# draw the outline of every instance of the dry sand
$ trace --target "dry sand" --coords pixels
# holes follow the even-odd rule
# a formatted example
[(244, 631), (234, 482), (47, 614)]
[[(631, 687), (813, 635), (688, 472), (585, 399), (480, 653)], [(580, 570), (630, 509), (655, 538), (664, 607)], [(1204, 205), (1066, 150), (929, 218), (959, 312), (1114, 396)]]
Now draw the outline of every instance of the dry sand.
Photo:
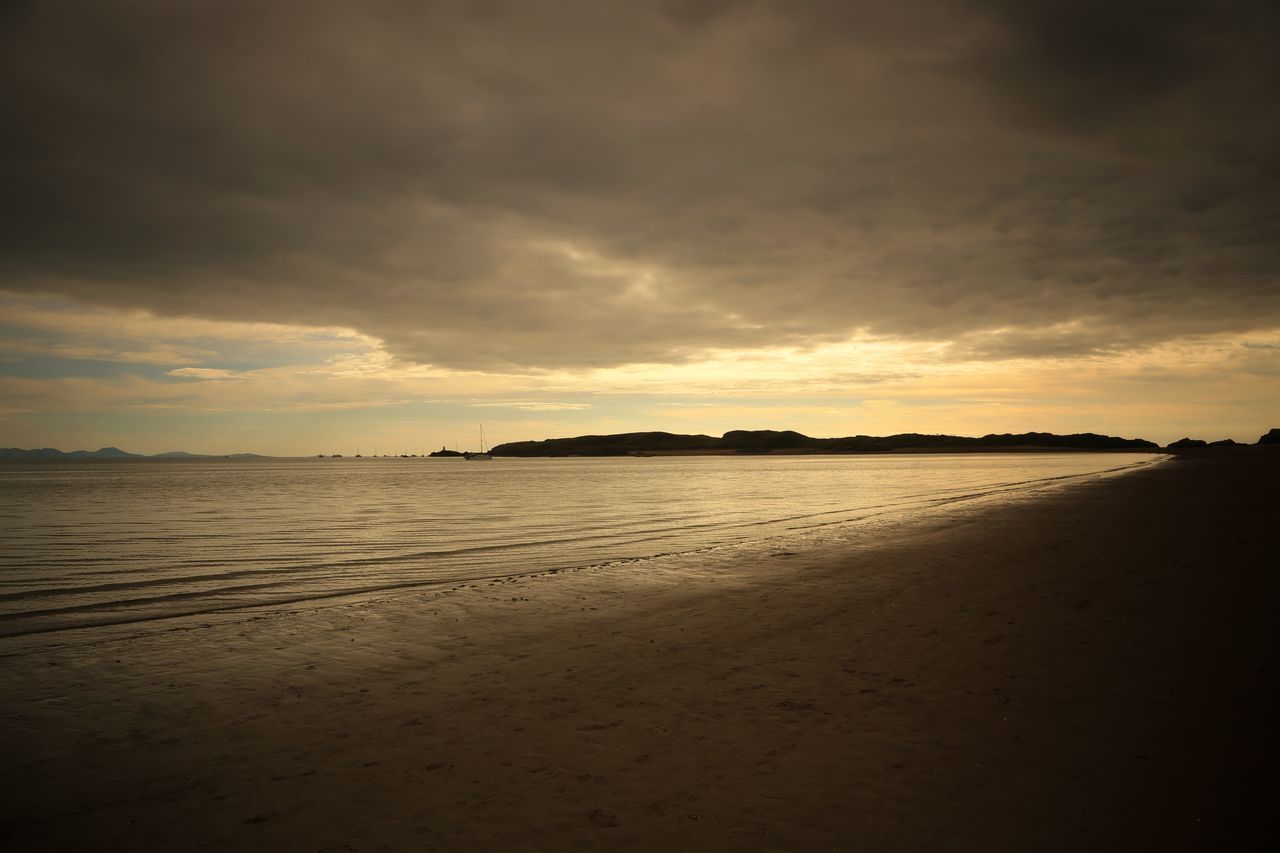
[(1263, 802), (1270, 797), (1273, 628), (1278, 452), (1246, 448), (1187, 455), (1136, 474), (1072, 485), (1018, 500), (970, 505), (872, 534), (835, 532), (809, 542), (732, 549), (632, 566), (273, 612), (206, 624), (189, 619), (91, 645), (70, 634), (0, 643), (4, 768), (0, 845), (7, 850), (1073, 850), (1262, 850)]

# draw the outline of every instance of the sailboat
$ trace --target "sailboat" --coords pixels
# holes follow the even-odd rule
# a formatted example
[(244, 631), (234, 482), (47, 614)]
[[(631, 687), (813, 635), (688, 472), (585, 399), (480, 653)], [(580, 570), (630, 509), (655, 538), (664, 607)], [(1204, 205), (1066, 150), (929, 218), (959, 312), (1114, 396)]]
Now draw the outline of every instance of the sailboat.
[(483, 426), (481, 423), (480, 428), (480, 453), (464, 453), (464, 459), (469, 460), (490, 460), (493, 458), (491, 453), (487, 452), (486, 449)]

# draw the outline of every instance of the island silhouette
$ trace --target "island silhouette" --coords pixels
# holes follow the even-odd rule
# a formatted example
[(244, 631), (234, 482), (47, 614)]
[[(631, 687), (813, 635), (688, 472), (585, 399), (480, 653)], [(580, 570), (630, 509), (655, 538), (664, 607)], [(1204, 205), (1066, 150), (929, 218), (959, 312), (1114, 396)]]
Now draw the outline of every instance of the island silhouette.
[(930, 451), (1053, 449), (1076, 450), (1157, 450), (1158, 444), (1141, 438), (1129, 439), (1090, 433), (1063, 435), (1041, 432), (1017, 434), (989, 434), (980, 438), (946, 435), (907, 433), (881, 437), (862, 435), (834, 438), (814, 438), (792, 430), (731, 430), (718, 438), (702, 434), (688, 435), (663, 432), (641, 432), (513, 442), (497, 445), (491, 451), (496, 456), (521, 457), (550, 456), (621, 456), (641, 454), (732, 454), (869, 453)]

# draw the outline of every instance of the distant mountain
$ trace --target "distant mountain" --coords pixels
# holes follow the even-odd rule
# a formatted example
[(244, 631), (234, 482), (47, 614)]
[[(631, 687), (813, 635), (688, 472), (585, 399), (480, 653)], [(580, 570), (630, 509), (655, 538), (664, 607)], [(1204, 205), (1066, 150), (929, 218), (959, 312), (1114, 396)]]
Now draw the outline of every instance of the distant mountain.
[(105, 447), (95, 451), (81, 450), (66, 452), (51, 448), (43, 448), (28, 450), (16, 448), (0, 448), (0, 458), (11, 459), (43, 459), (47, 458), (80, 459), (88, 458), (99, 459), (128, 458), (143, 458), (141, 454), (128, 453), (115, 447)]
[(212, 454), (199, 454), (182, 451), (172, 451), (149, 456), (126, 452), (114, 447), (106, 447), (95, 451), (80, 450), (67, 452), (51, 448), (42, 448), (29, 450), (16, 448), (0, 448), (0, 459), (113, 459), (136, 458), (179, 459), (198, 458), (267, 458), (259, 454), (249, 453), (241, 453), (224, 455)]
[(1156, 450), (1159, 445), (1143, 439), (1127, 439), (1090, 433), (1063, 435), (1036, 432), (1021, 434), (991, 434), (978, 438), (944, 435), (902, 434), (884, 437), (860, 436), (815, 439), (793, 431), (755, 430), (733, 430), (716, 439), (706, 435), (684, 435), (661, 432), (650, 432), (584, 436), (500, 444), (492, 449), (493, 455), (522, 457), (545, 456), (622, 456), (640, 453), (873, 453), (942, 450), (985, 450), (1052, 449), (1075, 450)]

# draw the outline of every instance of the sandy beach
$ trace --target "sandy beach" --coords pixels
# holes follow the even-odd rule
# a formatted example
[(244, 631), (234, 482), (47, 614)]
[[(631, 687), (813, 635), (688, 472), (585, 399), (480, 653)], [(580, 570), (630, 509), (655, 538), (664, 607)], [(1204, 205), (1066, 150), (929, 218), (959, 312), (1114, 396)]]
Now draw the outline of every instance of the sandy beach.
[(160, 625), (90, 643), (72, 633), (10, 639), (0, 646), (4, 771), (0, 842), (6, 850), (254, 851), (499, 850), (1262, 850), (1274, 696), (1275, 527), (1280, 454), (1268, 448), (1228, 448), (1183, 455), (1140, 472), (1057, 487), (1018, 499), (963, 504), (916, 521), (802, 543), (729, 548), (636, 566), (554, 573), (486, 584)]

